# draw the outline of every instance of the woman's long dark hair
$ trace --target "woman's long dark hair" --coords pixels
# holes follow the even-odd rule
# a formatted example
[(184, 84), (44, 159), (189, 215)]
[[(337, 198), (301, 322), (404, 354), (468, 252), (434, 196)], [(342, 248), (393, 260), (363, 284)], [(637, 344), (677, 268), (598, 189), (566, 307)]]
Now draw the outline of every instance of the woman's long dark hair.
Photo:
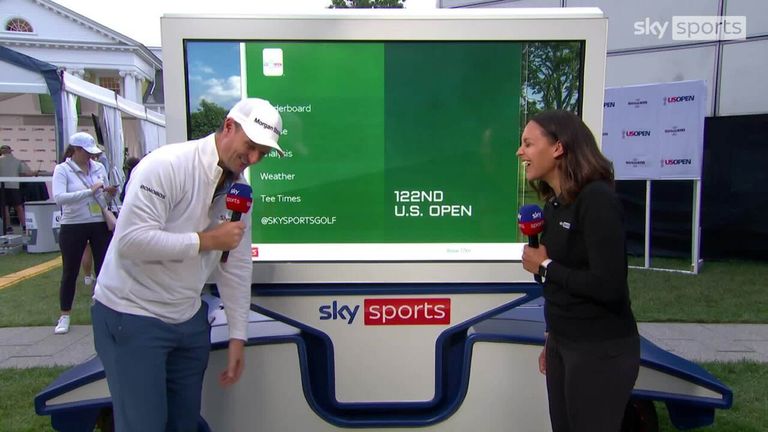
[(62, 163), (68, 158), (73, 156), (75, 150), (74, 146), (70, 145), (68, 145), (65, 150), (59, 162)]
[[(571, 112), (560, 110), (551, 110), (539, 113), (530, 119), (542, 128), (545, 134), (555, 142), (559, 141), (563, 148), (563, 153), (558, 159), (557, 168), (560, 176), (561, 200), (565, 203), (573, 202), (584, 186), (593, 181), (600, 180), (605, 181), (613, 187), (614, 183), (613, 165), (600, 151), (593, 134), (580, 118)], [(556, 194), (550, 185), (540, 180), (535, 180), (528, 183), (538, 193), (540, 198), (549, 199)]]

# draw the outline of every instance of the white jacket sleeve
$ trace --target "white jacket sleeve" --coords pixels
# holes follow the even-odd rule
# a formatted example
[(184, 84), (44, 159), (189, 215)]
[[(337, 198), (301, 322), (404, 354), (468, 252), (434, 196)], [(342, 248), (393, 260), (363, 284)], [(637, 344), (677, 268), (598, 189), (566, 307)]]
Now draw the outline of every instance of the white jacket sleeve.
[(59, 206), (77, 203), (86, 200), (92, 196), (93, 196), (93, 192), (83, 184), (80, 184), (77, 191), (69, 192), (67, 190), (68, 179), (67, 168), (60, 164), (55, 166), (52, 181), (52, 191), (55, 202)]
[[(176, 172), (169, 161), (162, 159), (149, 159), (134, 171), (117, 224), (113, 241), (117, 241), (117, 250), (120, 258), (138, 261), (181, 260), (197, 255), (199, 251), (199, 238), (196, 232), (184, 233), (174, 233), (166, 231), (165, 227), (174, 204), (182, 198), (183, 188), (175, 176)], [(139, 190), (141, 185), (147, 185), (153, 189), (163, 191), (162, 196)]]
[(247, 327), (251, 301), (251, 289), (253, 265), (251, 257), (251, 214), (242, 215), (246, 225), (244, 236), (237, 248), (231, 251), (227, 262), (218, 264), (211, 278), (216, 282), (223, 304), (228, 323), (230, 339), (247, 340)]

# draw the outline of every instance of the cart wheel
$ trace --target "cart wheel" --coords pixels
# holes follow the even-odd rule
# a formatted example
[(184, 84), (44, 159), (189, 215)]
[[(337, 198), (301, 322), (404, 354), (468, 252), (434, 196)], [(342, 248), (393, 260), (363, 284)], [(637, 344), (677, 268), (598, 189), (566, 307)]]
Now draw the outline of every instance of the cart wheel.
[(629, 401), (625, 410), (625, 414), (622, 424), (621, 432), (659, 432), (659, 427), (657, 413), (654, 403), (649, 400), (633, 400)]

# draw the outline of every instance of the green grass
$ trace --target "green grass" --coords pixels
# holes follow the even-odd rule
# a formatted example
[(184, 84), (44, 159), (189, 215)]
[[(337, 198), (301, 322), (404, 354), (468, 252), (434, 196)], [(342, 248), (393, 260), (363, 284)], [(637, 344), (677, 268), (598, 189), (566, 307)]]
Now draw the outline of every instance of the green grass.
[(59, 252), (32, 254), (23, 252), (16, 255), (6, 255), (0, 256), (0, 275), (7, 275), (51, 260), (61, 255)]
[[(768, 323), (768, 296), (764, 295), (768, 288), (768, 263), (738, 261), (716, 262), (704, 262), (699, 275), (675, 273), (630, 268), (629, 281), (634, 311), (638, 321), (651, 322), (751, 323)], [(58, 317), (58, 290), (61, 271), (60, 267), (0, 291), (0, 327), (54, 325)], [(72, 314), (73, 324), (90, 324), (89, 307), (92, 287), (85, 287), (80, 274)], [(660, 263), (666, 268), (685, 267), (685, 260), (664, 260)], [(46, 258), (54, 258), (55, 254)], [(18, 266), (15, 261), (11, 265)], [(0, 264), (0, 271), (4, 269)]]
[[(57, 267), (45, 273), (0, 290), (0, 327), (55, 326), (60, 314), (59, 305), (59, 290), (61, 274), (61, 267)], [(90, 305), (93, 286), (85, 286), (83, 282), (83, 275), (79, 274), (78, 279), (75, 298), (72, 311), (72, 324), (90, 324)]]
[(38, 416), (34, 411), (34, 397), (60, 374), (68, 368), (64, 367), (56, 367), (54, 368), (12, 369), (0, 369), (0, 431), (9, 432), (32, 432), (53, 431), (50, 425), (50, 417)]
[[(703, 363), (702, 366), (732, 389), (734, 396), (734, 403), (732, 408), (728, 410), (716, 410), (715, 423), (710, 427), (695, 430), (705, 432), (761, 432), (766, 430), (766, 419), (768, 419), (768, 394), (765, 390), (768, 386), (768, 364), (744, 361), (735, 363)], [(677, 430), (670, 422), (666, 409), (662, 403), (656, 403), (659, 416), (660, 432), (673, 432)]]
[[(765, 390), (768, 386), (768, 364), (749, 362), (737, 362), (735, 363), (705, 363), (701, 365), (731, 388), (734, 393), (734, 406), (728, 410), (716, 410), (715, 422), (712, 426), (696, 430), (704, 432), (757, 432), (765, 430), (765, 421), (768, 417), (768, 394)], [(50, 427), (50, 418), (37, 416), (34, 411), (33, 402), (34, 396), (56, 378), (66, 368), (35, 368), (33, 369), (12, 369), (0, 370), (0, 431), (9, 432), (30, 432), (53, 431)], [(664, 404), (656, 403), (661, 432), (677, 432), (670, 422)]]
[[(768, 323), (768, 263), (741, 261), (728, 261), (718, 262), (712, 261), (704, 263), (698, 275), (639, 269), (629, 269), (629, 282), (633, 310), (638, 320), (648, 322), (691, 322), (714, 323)], [(679, 268), (685, 266), (685, 260), (661, 260), (661, 268)]]

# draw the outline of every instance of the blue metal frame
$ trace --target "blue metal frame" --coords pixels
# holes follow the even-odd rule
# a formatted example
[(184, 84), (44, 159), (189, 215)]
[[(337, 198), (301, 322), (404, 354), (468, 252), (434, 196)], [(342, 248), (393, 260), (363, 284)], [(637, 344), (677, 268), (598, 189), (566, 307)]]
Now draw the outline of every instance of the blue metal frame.
[[(424, 427), (443, 421), (458, 410), (467, 394), (473, 348), (477, 342), (507, 343), (542, 346), (544, 325), (540, 299), (535, 300), (541, 288), (534, 284), (516, 285), (515, 292), (520, 292), (523, 297), (448, 329), (439, 336), (436, 343), (436, 392), (433, 400), (416, 403), (339, 403), (334, 396), (333, 346), (328, 336), (310, 327), (256, 306), (251, 306), (254, 310), (290, 323), (300, 329), (300, 333), (276, 336), (252, 337), (246, 342), (247, 346), (291, 343), (296, 345), (303, 393), (309, 406), (321, 418), (337, 427), (352, 428)], [(673, 425), (681, 429), (704, 426), (713, 423), (715, 408), (726, 409), (732, 406), (732, 391), (699, 366), (659, 348), (643, 338), (641, 342), (641, 365), (696, 384), (723, 395), (722, 399), (695, 397), (640, 390), (633, 392), (633, 398), (666, 402)], [(109, 398), (76, 402), (49, 408), (45, 405), (47, 401), (76, 388), (104, 378), (104, 371), (97, 357), (65, 372), (35, 397), (35, 410), (40, 415), (51, 415), (52, 426), (57, 430), (71, 432), (92, 430), (101, 410), (112, 405)], [(378, 284), (321, 287), (298, 287), (306, 295), (364, 295), (443, 294), (489, 292), (510, 292), (510, 284), (485, 285), (459, 284), (453, 286), (442, 284), (417, 291), (403, 287), (393, 290), (389, 286)], [(288, 287), (256, 288), (258, 295), (296, 295), (297, 291)], [(212, 343), (212, 350), (226, 350), (229, 342), (224, 339)], [(200, 430), (211, 430), (201, 418)], [(207, 298), (212, 305), (220, 300)], [(474, 325), (472, 333), (467, 330)]]
[(255, 295), (270, 296), (330, 296), (353, 295), (361, 297), (371, 295), (402, 295), (502, 293), (521, 293), (522, 297), (447, 329), (437, 338), (435, 365), (435, 397), (430, 401), (416, 402), (343, 403), (335, 398), (335, 378), (333, 345), (331, 339), (323, 332), (275, 312), (256, 305), (252, 306), (253, 310), (300, 329), (306, 349), (300, 349), (306, 356), (306, 363), (301, 363), (305, 395), (310, 405), (317, 414), (330, 423), (342, 427), (393, 427), (426, 426), (440, 422), (454, 413), (467, 393), (471, 346), (466, 345), (466, 330), (472, 325), (532, 300), (540, 296), (541, 288), (538, 284), (374, 284), (282, 285), (254, 286)]

